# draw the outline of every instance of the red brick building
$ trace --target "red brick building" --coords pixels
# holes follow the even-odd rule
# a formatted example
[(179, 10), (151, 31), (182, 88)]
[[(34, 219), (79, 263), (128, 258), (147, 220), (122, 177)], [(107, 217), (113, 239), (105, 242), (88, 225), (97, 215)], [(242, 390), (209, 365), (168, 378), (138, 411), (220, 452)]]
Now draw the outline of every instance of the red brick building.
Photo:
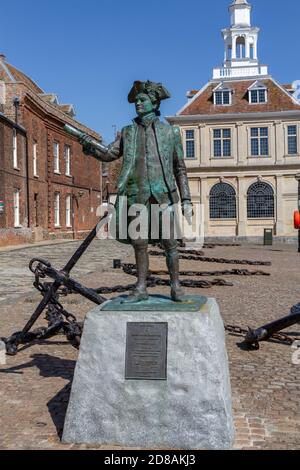
[(0, 245), (14, 244), (30, 240), (38, 240), (52, 238), (83, 238), (97, 221), (96, 211), (102, 200), (101, 165), (98, 161), (83, 154), (81, 145), (64, 131), (64, 124), (67, 123), (99, 140), (100, 136), (94, 131), (75, 120), (75, 114), (73, 105), (60, 104), (55, 94), (47, 94), (28, 77), (7, 62), (2, 54), (0, 58)]
[[(120, 173), (122, 168), (123, 162), (123, 157), (117, 160), (109, 163), (103, 164), (102, 176), (103, 198), (103, 202), (114, 202), (116, 195), (118, 191), (117, 184)], [(119, 132), (116, 137), (117, 140), (121, 138), (121, 133)]]

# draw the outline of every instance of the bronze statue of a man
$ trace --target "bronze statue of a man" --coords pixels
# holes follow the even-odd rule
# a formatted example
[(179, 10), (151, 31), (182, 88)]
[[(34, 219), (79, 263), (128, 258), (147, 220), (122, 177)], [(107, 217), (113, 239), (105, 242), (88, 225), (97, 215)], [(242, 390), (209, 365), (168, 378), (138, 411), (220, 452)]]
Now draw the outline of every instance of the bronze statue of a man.
[[(86, 153), (104, 162), (110, 162), (123, 157), (123, 164), (118, 183), (118, 196), (127, 196), (128, 208), (137, 203), (146, 206), (149, 215), (152, 204), (166, 205), (171, 213), (171, 226), (170, 235), (167, 239), (158, 237), (156, 242), (160, 241), (166, 253), (167, 264), (171, 282), (171, 298), (178, 303), (184, 298), (184, 292), (180, 285), (179, 276), (179, 257), (177, 248), (178, 243), (174, 233), (174, 216), (172, 207), (181, 200), (183, 213), (188, 220), (192, 217), (193, 212), (180, 132), (179, 128), (173, 127), (159, 120), (160, 113), (159, 109), (161, 101), (170, 97), (169, 93), (160, 83), (135, 81), (128, 97), (129, 103), (135, 103), (137, 115), (132, 124), (123, 129), (119, 140), (108, 146), (95, 147), (91, 138), (85, 135), (80, 140)], [(147, 278), (149, 270), (148, 244), (150, 240), (150, 234), (147, 238), (129, 239), (135, 251), (138, 281), (135, 289), (125, 302), (138, 302), (148, 299), (147, 286)], [(180, 194), (179, 200), (177, 186)]]

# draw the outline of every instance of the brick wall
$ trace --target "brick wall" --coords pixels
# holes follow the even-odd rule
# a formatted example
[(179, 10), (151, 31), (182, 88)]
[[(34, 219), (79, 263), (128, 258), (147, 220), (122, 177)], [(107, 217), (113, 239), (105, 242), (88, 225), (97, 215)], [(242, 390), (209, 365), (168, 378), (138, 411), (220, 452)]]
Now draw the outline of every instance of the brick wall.
[[(5, 213), (0, 216), (0, 229), (3, 229), (0, 238), (0, 245), (27, 242), (31, 239), (38, 240), (49, 238), (82, 238), (97, 222), (96, 209), (101, 203), (101, 164), (93, 158), (85, 155), (80, 144), (63, 130), (65, 122), (70, 123), (70, 117), (55, 109), (51, 115), (51, 106), (47, 105), (43, 106), (42, 100), (37, 96), (36, 101), (33, 92), (29, 93), (25, 86), (21, 84), (6, 87), (6, 101), (3, 109), (8, 120), (0, 120), (0, 198), (5, 200)], [(12, 103), (15, 96), (19, 96), (20, 102), (18, 113), (18, 123), (26, 129), (26, 133), (19, 129), (17, 130), (18, 152), (18, 169), (13, 169), (13, 150), (12, 139), (15, 115), (15, 108)], [(20, 223), (23, 228), (15, 229), (14, 224), (13, 196), (15, 188), (20, 190)], [(56, 192), (60, 192), (60, 214), (61, 222), (59, 227), (54, 227), (54, 196)], [(54, 141), (59, 142), (60, 152), (59, 158), (60, 168), (59, 174), (54, 172), (54, 162), (53, 145)], [(73, 219), (71, 214), (71, 227), (66, 226), (66, 195), (71, 195)], [(65, 146), (69, 146), (71, 151), (70, 177), (66, 174)], [(34, 176), (33, 153), (34, 143), (37, 150), (37, 172)], [(81, 124), (74, 121), (73, 126), (80, 128)], [(93, 130), (90, 134), (96, 136)]]
[(17, 168), (14, 168), (13, 161), (13, 144), (13, 125), (11, 124), (2, 122), (2, 137), (3, 135), (1, 158), (2, 188), (3, 197), (5, 205), (4, 216), (0, 220), (1, 228), (14, 228), (13, 198), (14, 190), (18, 189), (20, 192), (20, 224), (27, 228), (28, 224), (26, 201), (26, 138), (25, 134), (17, 129)]
[[(16, 127), (17, 143), (17, 167), (14, 169), (13, 158), (13, 133), (14, 125), (10, 122), (0, 118), (0, 198), (4, 203), (4, 211), (0, 216), (0, 245), (24, 243), (30, 239), (28, 227), (27, 189), (26, 170), (26, 134), (20, 129)], [(14, 192), (19, 189), (20, 219), (20, 226), (15, 228), (14, 211)]]

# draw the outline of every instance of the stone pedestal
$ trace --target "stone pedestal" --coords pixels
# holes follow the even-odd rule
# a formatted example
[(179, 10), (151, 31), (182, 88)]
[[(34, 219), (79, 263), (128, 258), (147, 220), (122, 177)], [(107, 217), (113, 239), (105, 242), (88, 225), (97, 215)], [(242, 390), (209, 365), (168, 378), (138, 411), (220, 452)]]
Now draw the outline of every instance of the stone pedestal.
[[(187, 297), (183, 304), (175, 304), (168, 299), (155, 295), (149, 301), (133, 306), (123, 306), (120, 298), (96, 308), (87, 315), (64, 428), (63, 442), (111, 445), (149, 449), (230, 449), (234, 439), (234, 430), (231, 405), (231, 395), (224, 327), (215, 299), (206, 299), (202, 297)], [(166, 380), (125, 380), (126, 333), (128, 324), (137, 322), (167, 323), (168, 335)]]

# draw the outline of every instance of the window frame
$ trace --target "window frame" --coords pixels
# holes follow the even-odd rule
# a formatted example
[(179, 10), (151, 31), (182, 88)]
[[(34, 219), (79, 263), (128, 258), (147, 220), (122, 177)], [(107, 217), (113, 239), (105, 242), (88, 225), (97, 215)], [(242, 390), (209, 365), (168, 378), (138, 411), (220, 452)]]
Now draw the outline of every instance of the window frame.
[[(232, 90), (228, 89), (222, 90), (215, 89), (213, 95), (214, 93), (214, 105), (217, 106), (231, 106), (232, 104)], [(229, 99), (229, 103), (224, 103), (224, 96), (225, 92), (227, 94), (228, 92)], [(217, 94), (221, 94), (222, 96), (222, 103), (217, 103)]]
[(18, 134), (16, 128), (13, 128), (12, 144), (13, 156), (13, 168), (15, 169), (19, 169), (18, 164)]
[[(250, 158), (266, 158), (270, 157), (270, 143), (271, 145), (270, 136), (270, 127), (268, 126), (264, 126), (258, 125), (256, 126), (250, 126), (249, 128), (250, 150), (249, 155), (250, 153)], [(266, 154), (261, 152), (262, 146), (262, 141), (263, 139), (267, 139), (268, 150)], [(253, 153), (253, 143), (254, 139), (258, 141), (258, 153), (256, 154)], [(267, 130), (267, 136), (261, 135), (262, 128)], [(258, 131), (258, 135), (253, 137), (252, 132), (254, 130), (257, 129)]]
[[(269, 182), (263, 181), (256, 181), (251, 184), (248, 188), (247, 193), (247, 220), (275, 220), (276, 214), (276, 195), (275, 191), (273, 187)], [(272, 216), (265, 216), (267, 215), (259, 216), (254, 216), (252, 213), (250, 216), (250, 211), (251, 209), (249, 208), (250, 200), (249, 200), (251, 195), (249, 193), (251, 189), (259, 185), (264, 185), (265, 187), (269, 187), (272, 191), (272, 195), (271, 197), (273, 198), (272, 205)], [(265, 197), (270, 197), (270, 195), (266, 194), (265, 193)], [(252, 197), (254, 198), (255, 196), (253, 193)]]
[[(198, 148), (200, 144), (199, 143), (199, 136), (198, 127), (193, 126), (195, 127), (189, 126), (191, 127), (182, 127), (180, 128), (181, 132), (182, 142), (184, 154), (184, 160), (188, 162), (192, 162), (197, 160), (199, 156), (199, 152)], [(188, 141), (192, 142), (192, 140), (194, 141), (194, 157), (187, 157), (187, 143)], [(186, 139), (187, 134), (190, 130), (194, 132), (194, 139)]]
[[(292, 158), (296, 156), (299, 156), (299, 127), (298, 123), (288, 123), (287, 122), (285, 131), (286, 133), (286, 154), (287, 156)], [(296, 152), (294, 153), (290, 153), (289, 148), (289, 141), (292, 136), (296, 141)], [(292, 128), (290, 127), (295, 127), (296, 131), (296, 133), (292, 135), (289, 134), (289, 128)]]
[(21, 191), (19, 188), (15, 188), (14, 190), (13, 197), (13, 208), (14, 224), (14, 228), (19, 228), (21, 227), (20, 220), (20, 195)]
[(65, 176), (71, 177), (72, 176), (71, 169), (71, 146), (67, 144), (65, 144), (64, 149), (65, 168)]
[(35, 141), (34, 139), (32, 148), (33, 168), (33, 175), (34, 177), (38, 177), (38, 144), (36, 140)]
[[(209, 219), (212, 221), (228, 221), (233, 220), (237, 221), (238, 213), (238, 205), (237, 192), (236, 188), (229, 183), (224, 181), (225, 182), (220, 182), (213, 185), (210, 190), (209, 195)], [(216, 206), (212, 208), (212, 203), (213, 197), (217, 199), (216, 195), (212, 194), (213, 190), (224, 185), (224, 192), (226, 192), (225, 189), (226, 188), (233, 194), (226, 194), (226, 197), (231, 198), (234, 203), (233, 207), (228, 208), (228, 216), (224, 217), (225, 216), (213, 217), (212, 214), (212, 210), (219, 211), (222, 209)], [(233, 215), (230, 213), (232, 211)], [(221, 190), (220, 193), (221, 196)]]
[[(60, 144), (58, 141), (54, 140), (53, 144), (53, 148), (54, 166), (54, 173), (58, 174), (62, 174), (60, 172)], [(57, 154), (55, 153), (55, 149), (57, 149)]]
[[(65, 205), (66, 215), (66, 227), (68, 228), (72, 228), (72, 196), (71, 194), (67, 194), (66, 197)], [(68, 206), (68, 200), (69, 202), (69, 209)]]
[[(267, 88), (257, 87), (258, 88), (253, 87), (255, 88), (250, 88), (248, 91), (248, 98), (249, 104), (258, 105), (264, 104), (268, 103), (268, 90)], [(256, 93), (257, 95), (257, 101), (253, 101), (252, 97), (252, 93)], [(264, 101), (261, 101), (260, 96), (260, 92), (264, 91)]]
[[(196, 156), (195, 137), (195, 130), (193, 129), (186, 129), (185, 132), (185, 158), (188, 160), (194, 160)], [(192, 143), (193, 145), (193, 156), (188, 156), (188, 143)], [(193, 135), (192, 139), (190, 136), (188, 139), (187, 135), (189, 132), (194, 134)]]
[(61, 227), (60, 222), (60, 208), (61, 196), (60, 192), (55, 192), (54, 195), (54, 226), (55, 228), (59, 228)]
[[(217, 160), (224, 159), (229, 159), (233, 158), (233, 135), (232, 128), (228, 127), (224, 127), (222, 128), (213, 128), (212, 131), (212, 158)], [(230, 155), (224, 155), (224, 142), (229, 140), (230, 144)], [(221, 154), (222, 155), (216, 155), (215, 148), (215, 143), (220, 140)], [(230, 137), (224, 137), (224, 131), (229, 131), (230, 133)], [(216, 131), (220, 131), (220, 137), (215, 137), (215, 133)]]

